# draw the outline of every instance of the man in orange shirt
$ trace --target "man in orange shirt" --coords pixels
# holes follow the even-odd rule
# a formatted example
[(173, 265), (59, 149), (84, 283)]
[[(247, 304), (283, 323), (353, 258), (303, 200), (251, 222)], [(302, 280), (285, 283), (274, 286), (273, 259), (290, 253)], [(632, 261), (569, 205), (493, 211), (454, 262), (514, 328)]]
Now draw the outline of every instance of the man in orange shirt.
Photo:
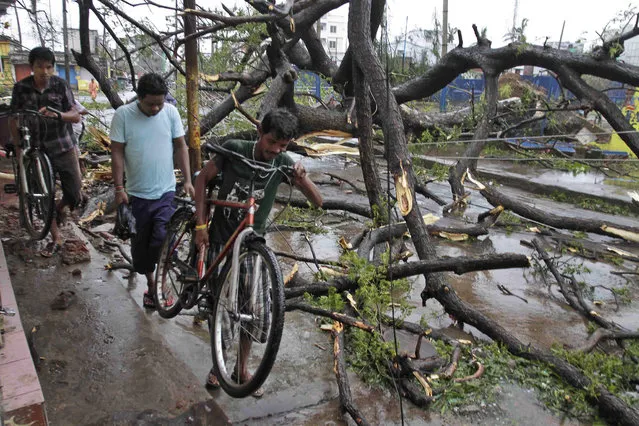
[(99, 85), (97, 83), (93, 77), (90, 82), (88, 87), (90, 94), (90, 95), (94, 103), (97, 97)]

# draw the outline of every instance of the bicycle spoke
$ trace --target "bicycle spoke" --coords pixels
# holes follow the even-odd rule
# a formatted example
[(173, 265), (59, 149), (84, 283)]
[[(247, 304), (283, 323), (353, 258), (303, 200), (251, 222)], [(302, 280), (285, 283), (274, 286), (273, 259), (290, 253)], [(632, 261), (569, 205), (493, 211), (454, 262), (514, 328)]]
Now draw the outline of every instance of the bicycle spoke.
[[(283, 292), (280, 272), (274, 255), (262, 243), (252, 242), (247, 250), (241, 254), (238, 264), (239, 281), (235, 290), (231, 291), (234, 284), (231, 281), (231, 262), (227, 262), (220, 276), (223, 280), (218, 291), (214, 313), (209, 319), (213, 357), (218, 379), (225, 390), (233, 396), (240, 397), (248, 395), (259, 387), (266, 378), (273, 364), (279, 345), (283, 324)], [(271, 306), (273, 287), (278, 289), (277, 307), (273, 310)], [(241, 371), (243, 378), (238, 374), (237, 369)]]
[(43, 239), (47, 234), (53, 218), (55, 191), (51, 166), (49, 160), (43, 152), (37, 151), (25, 161), (24, 171), (26, 175), (26, 187), (21, 199), (21, 215), (24, 220), (24, 224), (33, 239)]
[(193, 287), (184, 280), (190, 271), (194, 256), (194, 248), (191, 242), (192, 235), (189, 230), (189, 225), (194, 213), (190, 210), (181, 208), (176, 211), (167, 227), (168, 231), (160, 253), (160, 260), (156, 274), (157, 288), (155, 292), (156, 305), (158, 306), (158, 313), (165, 318), (171, 318), (175, 316), (185, 307), (189, 308), (189, 297), (184, 293)]

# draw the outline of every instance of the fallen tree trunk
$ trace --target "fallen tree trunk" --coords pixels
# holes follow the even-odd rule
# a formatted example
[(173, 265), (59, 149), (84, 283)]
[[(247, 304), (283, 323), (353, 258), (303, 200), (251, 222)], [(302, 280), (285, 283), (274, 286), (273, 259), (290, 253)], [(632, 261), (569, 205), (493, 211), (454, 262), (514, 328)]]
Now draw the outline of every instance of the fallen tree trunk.
[(375, 331), (374, 327), (358, 319), (339, 312), (333, 312), (328, 310), (313, 306), (307, 303), (298, 301), (287, 302), (286, 307), (286, 311), (297, 310), (301, 310), (313, 314), (323, 316), (360, 329), (371, 333)]
[(556, 215), (542, 210), (515, 200), (492, 187), (481, 185), (480, 192), (490, 204), (496, 206), (500, 205), (509, 210), (525, 218), (533, 220), (556, 228), (587, 232), (624, 239), (635, 242), (639, 242), (639, 229), (632, 227), (621, 225), (615, 225), (602, 220), (576, 218)]
[[(523, 343), (494, 321), (462, 301), (456, 293), (446, 285), (435, 287), (431, 286), (426, 289), (424, 297), (437, 299), (444, 307), (447, 313), (451, 314), (459, 320), (480, 330), (490, 338), (505, 345), (510, 352), (517, 356), (527, 359), (547, 363), (564, 380), (572, 386), (584, 390), (592, 386), (591, 380), (578, 368), (574, 366), (567, 361), (548, 352)], [(639, 412), (599, 385), (596, 389), (596, 394), (593, 398), (598, 405), (602, 415), (612, 419), (619, 424), (626, 425), (639, 425)]]
[(601, 341), (608, 340), (616, 340), (635, 339), (639, 339), (639, 333), (635, 332), (615, 331), (608, 330), (603, 328), (598, 328), (589, 338), (585, 343), (585, 344), (577, 348), (576, 350), (584, 352), (589, 352), (593, 350)]
[[(403, 264), (395, 264), (388, 267), (386, 277), (390, 279), (397, 279), (434, 272), (452, 271), (459, 274), (480, 270), (486, 270), (525, 267), (529, 267), (529, 259), (524, 255), (504, 253), (462, 258), (450, 257), (411, 262)], [(337, 278), (329, 282), (319, 282), (311, 283), (297, 276), (291, 282), (291, 286), (285, 289), (285, 295), (286, 299), (302, 296), (305, 292), (315, 296), (327, 294), (330, 288), (334, 288), (338, 292), (349, 290), (355, 290), (358, 286), (356, 281), (346, 277)]]
[(528, 257), (524, 255), (508, 253), (501, 253), (499, 254), (494, 254), (471, 257), (460, 257), (440, 258), (429, 260), (425, 260), (393, 265), (389, 266), (388, 271), (388, 276), (395, 279), (427, 273), (451, 271), (459, 275), (473, 271), (526, 267), (530, 266)]
[[(358, 253), (360, 256), (366, 258), (366, 253), (368, 253), (378, 244), (386, 241), (390, 238), (398, 238), (405, 234), (408, 230), (408, 225), (404, 222), (400, 222), (392, 225), (378, 228), (368, 233), (359, 244)], [(475, 237), (481, 235), (486, 235), (488, 231), (486, 226), (479, 224), (467, 226), (442, 226), (436, 223), (425, 226), (429, 235), (440, 235), (441, 233), (454, 234), (465, 234), (471, 237)]]
[(328, 294), (330, 288), (334, 288), (338, 292), (355, 290), (358, 286), (356, 281), (344, 277), (340, 277), (330, 281), (331, 282), (309, 282), (297, 275), (296, 275), (291, 282), (289, 288), (285, 288), (284, 292), (286, 299), (289, 299), (302, 296), (306, 293), (316, 296)]
[[(401, 105), (401, 112), (404, 125), (407, 131), (412, 132), (417, 135), (426, 130), (433, 131), (431, 130), (441, 131), (451, 130), (456, 126), (463, 126), (471, 116), (475, 114), (473, 107), (466, 107), (455, 111), (442, 113), (436, 112), (422, 112), (409, 107), (406, 105)], [(496, 111), (502, 113), (509, 111), (522, 105), (521, 99), (517, 97), (510, 98), (501, 100), (497, 102)]]
[(415, 186), (415, 191), (420, 194), (427, 198), (431, 199), (437, 203), (438, 205), (443, 206), (447, 205), (448, 203), (428, 189), (426, 186), (418, 183), (416, 183)]
[(357, 408), (353, 403), (346, 367), (346, 363), (344, 359), (344, 342), (343, 325), (336, 321), (333, 326), (332, 333), (334, 340), (334, 371), (338, 385), (340, 405), (353, 419), (359, 425), (367, 425), (369, 424)]

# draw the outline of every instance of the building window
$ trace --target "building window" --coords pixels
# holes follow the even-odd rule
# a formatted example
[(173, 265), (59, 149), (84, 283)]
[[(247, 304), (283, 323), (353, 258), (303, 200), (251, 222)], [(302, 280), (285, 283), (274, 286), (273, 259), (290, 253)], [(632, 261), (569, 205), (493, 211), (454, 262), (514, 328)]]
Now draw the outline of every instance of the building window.
[(336, 49), (336, 41), (329, 41), (329, 48), (332, 49)]
[(330, 33), (336, 33), (337, 31), (337, 26), (333, 25), (331, 25), (330, 28)]
[(326, 23), (321, 23), (321, 30), (326, 30)]

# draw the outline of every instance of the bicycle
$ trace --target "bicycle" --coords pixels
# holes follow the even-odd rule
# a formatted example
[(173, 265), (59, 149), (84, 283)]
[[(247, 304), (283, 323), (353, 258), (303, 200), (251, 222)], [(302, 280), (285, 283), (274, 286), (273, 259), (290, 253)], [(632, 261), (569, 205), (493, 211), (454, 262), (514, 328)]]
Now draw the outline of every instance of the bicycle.
[[(221, 250), (214, 259), (207, 259), (208, 250), (199, 252), (194, 245), (195, 209), (193, 201), (176, 198), (180, 205), (168, 225), (156, 273), (156, 290), (154, 295), (158, 314), (165, 318), (175, 317), (183, 309), (191, 309), (197, 304), (199, 312), (207, 315), (208, 320), (214, 369), (221, 386), (230, 395), (238, 398), (248, 396), (260, 387), (266, 379), (275, 361), (281, 340), (284, 321), (284, 288), (282, 274), (274, 253), (266, 246), (264, 238), (254, 233), (253, 224), (256, 205), (253, 193), (255, 180), (258, 173), (282, 173), (288, 177), (293, 175), (293, 168), (288, 166), (275, 167), (246, 159), (241, 155), (218, 146), (207, 145), (206, 149), (247, 165), (252, 171), (246, 202), (223, 201), (208, 196), (208, 206), (227, 207), (244, 211), (246, 215)], [(241, 357), (249, 357), (247, 363), (251, 378), (242, 384), (238, 371)]]
[(19, 198), (20, 221), (34, 240), (43, 240), (49, 232), (54, 217), (55, 201), (55, 179), (49, 156), (41, 149), (39, 141), (32, 144), (32, 139), (25, 117), (34, 117), (61, 120), (61, 112), (47, 106), (47, 110), (56, 113), (56, 118), (46, 116), (35, 110), (26, 109), (15, 112), (0, 113), (0, 117), (14, 116), (18, 119), (20, 139), (18, 149), (12, 144), (5, 145), (4, 156), (12, 159), (13, 169), (15, 182), (4, 185), (5, 194), (17, 193)]

